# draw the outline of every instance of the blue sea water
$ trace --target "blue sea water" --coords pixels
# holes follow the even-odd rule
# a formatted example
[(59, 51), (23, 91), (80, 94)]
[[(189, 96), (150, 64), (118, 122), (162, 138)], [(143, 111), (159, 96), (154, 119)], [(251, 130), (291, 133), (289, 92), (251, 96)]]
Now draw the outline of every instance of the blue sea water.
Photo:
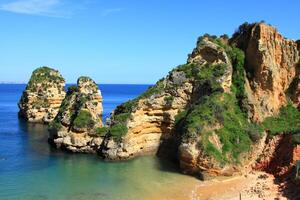
[[(27, 123), (18, 119), (17, 113), (18, 111), (17, 103), (23, 91), (26, 86), (19, 84), (0, 84), (0, 200), (82, 200), (121, 200), (146, 199), (145, 197), (166, 187), (171, 183), (176, 182), (184, 176), (179, 173), (176, 165), (167, 161), (163, 161), (153, 156), (143, 157), (128, 161), (118, 162), (105, 162), (95, 155), (75, 154), (66, 153), (52, 148), (47, 142), (48, 131), (45, 125)], [(134, 98), (148, 88), (148, 85), (99, 85), (103, 96), (104, 118), (108, 117), (111, 111), (119, 104), (127, 100)]]

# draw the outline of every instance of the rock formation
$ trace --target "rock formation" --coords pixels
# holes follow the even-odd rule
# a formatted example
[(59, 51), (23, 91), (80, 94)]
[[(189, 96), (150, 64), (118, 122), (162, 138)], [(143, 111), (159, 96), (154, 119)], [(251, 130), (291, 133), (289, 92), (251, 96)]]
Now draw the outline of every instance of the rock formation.
[(95, 153), (98, 149), (103, 140), (101, 132), (102, 125), (102, 98), (101, 93), (94, 81), (88, 77), (80, 77), (77, 82), (77, 86), (70, 86), (68, 89), (67, 94), (60, 107), (57, 115), (53, 121), (49, 125), (49, 130), (50, 134), (49, 141), (59, 148), (65, 149), (72, 152)]
[[(124, 160), (147, 154), (163, 156), (176, 159), (184, 173), (196, 175), (204, 179), (219, 175), (228, 176), (241, 173), (255, 165), (258, 157), (263, 155), (262, 152), (270, 152), (274, 158), (272, 149), (268, 148), (270, 139), (273, 135), (287, 134), (290, 142), (289, 151), (298, 156), (300, 140), (300, 115), (299, 111), (300, 103), (299, 69), (300, 57), (300, 42), (286, 39), (278, 33), (276, 29), (263, 23), (242, 24), (232, 38), (211, 36), (207, 34), (199, 38), (196, 47), (188, 57), (187, 63), (179, 66), (174, 69), (164, 78), (160, 80), (137, 98), (119, 105), (112, 113), (106, 124), (103, 128), (101, 118), (102, 114), (101, 95), (96, 85), (90, 78), (84, 77), (78, 78), (78, 87), (70, 87), (56, 117), (49, 127), (50, 135), (49, 141), (53, 143), (58, 147), (74, 152), (93, 153), (97, 152), (107, 160)], [(295, 164), (295, 159), (291, 159), (291, 164)], [(274, 146), (280, 144), (281, 138)]]
[[(296, 41), (285, 39), (275, 28), (263, 23), (249, 24), (244, 30), (240, 30), (240, 34), (236, 34), (232, 39), (232, 43), (243, 49), (246, 56), (246, 62), (245, 67), (249, 84), (247, 90), (250, 101), (252, 115), (252, 119), (258, 121), (262, 121), (265, 117), (277, 114), (280, 108), (286, 104), (288, 99), (287, 96), (291, 95), (294, 102), (299, 105), (298, 81), (299, 67), (297, 64), (299, 61), (300, 52)], [(289, 95), (287, 92), (293, 81), (293, 85)]]
[[(159, 151), (171, 150), (176, 144), (178, 136), (174, 130), (174, 124), (176, 115), (187, 107), (205, 91), (200, 91), (195, 78), (191, 71), (187, 72), (184, 70), (190, 70), (190, 65), (194, 65), (195, 70), (201, 70), (201, 68), (207, 68), (211, 65), (215, 65), (220, 70), (226, 64), (224, 75), (219, 77), (218, 82), (222, 83), (223, 90), (229, 90), (231, 82), (231, 78), (232, 68), (229, 59), (224, 51), (220, 50), (219, 46), (208, 40), (204, 39), (198, 49), (195, 49), (189, 60), (189, 64), (180, 66), (171, 71), (167, 77), (159, 81), (138, 98), (134, 100), (121, 105), (117, 108), (111, 117), (110, 122), (110, 129), (107, 137), (104, 142), (102, 153), (106, 159), (127, 159), (138, 155), (151, 154), (155, 154)], [(126, 132), (120, 135), (115, 131), (115, 127), (123, 128)]]
[[(199, 38), (197, 46), (189, 56), (187, 63), (176, 68), (170, 72), (168, 76), (159, 81), (138, 98), (120, 105), (111, 115), (106, 131), (106, 136), (100, 150), (103, 157), (114, 160), (131, 158), (139, 155), (160, 153), (169, 150), (178, 160), (183, 172), (198, 175), (204, 178), (214, 175), (230, 175), (241, 172), (253, 164), (263, 150), (269, 130), (263, 123), (267, 117), (269, 121), (279, 121), (285, 118), (274, 118), (279, 112), (291, 100), (295, 107), (299, 106), (299, 42), (286, 39), (278, 33), (276, 29), (263, 23), (255, 23), (253, 24), (243, 24), (230, 40), (208, 35)], [(274, 131), (287, 132), (284, 125)], [(288, 109), (283, 115), (290, 111)]]
[(53, 120), (57, 113), (62, 101), (65, 96), (64, 85), (65, 87), (65, 81), (59, 72), (53, 69), (46, 67), (42, 67), (37, 69), (33, 72), (29, 82), (20, 100), (18, 105), (20, 109), (19, 114), (20, 117), (25, 119), (30, 122), (42, 122), (47, 123)]

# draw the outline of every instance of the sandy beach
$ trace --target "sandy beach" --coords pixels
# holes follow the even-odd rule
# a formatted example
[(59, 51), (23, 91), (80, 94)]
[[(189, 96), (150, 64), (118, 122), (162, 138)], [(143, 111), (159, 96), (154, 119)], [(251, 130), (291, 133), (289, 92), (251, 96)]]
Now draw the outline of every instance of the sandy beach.
[(177, 183), (169, 187), (164, 189), (158, 194), (154, 194), (150, 196), (146, 199), (175, 200), (218, 200), (222, 199), (231, 200), (254, 200), (258, 199), (267, 200), (283, 200), (287, 199), (280, 191), (279, 185), (274, 184), (274, 176), (264, 172), (256, 171), (252, 171), (248, 175), (240, 176), (236, 176), (231, 178), (220, 180), (215, 180), (205, 181), (205, 182), (192, 178), (187, 182), (183, 182)]

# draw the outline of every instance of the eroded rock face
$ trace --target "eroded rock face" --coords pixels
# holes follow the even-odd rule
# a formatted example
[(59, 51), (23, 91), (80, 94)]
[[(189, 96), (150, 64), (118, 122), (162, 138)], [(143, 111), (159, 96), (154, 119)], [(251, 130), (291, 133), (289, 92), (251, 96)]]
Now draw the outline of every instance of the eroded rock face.
[[(119, 123), (116, 119), (118, 116), (128, 114), (128, 118), (126, 118), (122, 125), (127, 130), (124, 136), (118, 138), (114, 137), (114, 133), (107, 133), (112, 137), (107, 137), (103, 143), (102, 154), (105, 158), (114, 160), (121, 159), (128, 159), (139, 155), (150, 154), (155, 154), (158, 152), (171, 151), (174, 157), (176, 157), (178, 144), (181, 136), (174, 129), (175, 116), (180, 112), (186, 109), (191, 103), (210, 90), (209, 86), (207, 86), (207, 91), (199, 87), (196, 82), (195, 77), (191, 77), (188, 73), (184, 71), (184, 65), (170, 72), (168, 76), (158, 82), (143, 95), (132, 102), (126, 103), (120, 106), (116, 109), (111, 117), (109, 126), (112, 130)], [(209, 66), (207, 65), (213, 65), (222, 64), (226, 65), (226, 71), (224, 75), (217, 80), (221, 83), (223, 91), (228, 91), (231, 84), (231, 80), (232, 66), (225, 52), (217, 45), (205, 39), (202, 43), (195, 49), (188, 60), (188, 65), (194, 65), (196, 71)], [(129, 109), (127, 108), (129, 104), (135, 104)]]
[(197, 44), (197, 46), (189, 56), (187, 62), (188, 64), (197, 63), (204, 66), (204, 65), (209, 64), (224, 64), (228, 65), (226, 72), (219, 81), (221, 84), (224, 90), (224, 92), (230, 92), (230, 88), (232, 80), (232, 66), (228, 56), (224, 50), (218, 45), (210, 41), (206, 38), (204, 38), (201, 42)]
[(42, 67), (37, 69), (33, 72), (25, 91), (23, 93), (18, 105), (20, 110), (19, 112), (19, 116), (30, 122), (38, 122), (47, 123), (53, 120), (58, 112), (61, 103), (65, 96), (64, 85), (65, 87), (65, 81), (59, 72), (53, 69), (46, 67)]
[(260, 22), (251, 26), (247, 32), (242, 37), (241, 35), (237, 44), (244, 49), (246, 57), (246, 64), (247, 76), (249, 83), (246, 87), (249, 100), (252, 110), (251, 109), (252, 114), (251, 118), (256, 121), (261, 121), (266, 117), (278, 113), (279, 109), (287, 103), (287, 92), (293, 80), (295, 85), (290, 94), (292, 95), (295, 103), (299, 105), (299, 88), (298, 84), (297, 75), (299, 74), (297, 64), (299, 61), (299, 49), (296, 41), (286, 39), (281, 35), (278, 32), (275, 28)]
[[(299, 42), (285, 39), (274, 28), (264, 24), (259, 23), (247, 26), (229, 42), (214, 36), (201, 37), (192, 53), (188, 58), (187, 64), (179, 66), (137, 98), (118, 106), (107, 121), (107, 126), (103, 127), (101, 122), (102, 108), (101, 103), (102, 99), (97, 87), (91, 79), (84, 77), (79, 79), (77, 88), (70, 88), (57, 116), (50, 126), (50, 139), (57, 147), (66, 149), (73, 152), (98, 152), (105, 158), (111, 160), (123, 160), (146, 154), (157, 154), (176, 158), (183, 172), (199, 176), (205, 179), (214, 176), (229, 176), (240, 173), (253, 165), (263, 150), (270, 152), (274, 150), (266, 148), (267, 129), (255, 123), (262, 122), (266, 117), (276, 115), (281, 107), (287, 104), (290, 97), (295, 106), (299, 106), (299, 96), (300, 92), (299, 79)], [(296, 147), (294, 153), (297, 157), (300, 149)]]
[(49, 128), (50, 135), (49, 140), (52, 143), (58, 148), (66, 149), (72, 152), (91, 153), (95, 153), (99, 148), (103, 139), (97, 130), (103, 126), (102, 121), (102, 98), (101, 93), (94, 81), (88, 77), (80, 77), (77, 82), (77, 87), (73, 86), (69, 87), (67, 94), (60, 107), (58, 114), (52, 123), (50, 123)]

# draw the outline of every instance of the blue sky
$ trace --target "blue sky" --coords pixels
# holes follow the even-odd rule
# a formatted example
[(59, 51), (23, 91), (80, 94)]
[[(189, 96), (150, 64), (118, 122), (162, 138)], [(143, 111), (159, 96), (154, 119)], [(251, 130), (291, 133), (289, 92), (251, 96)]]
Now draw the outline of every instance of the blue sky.
[(197, 37), (205, 33), (220, 35), (224, 33), (231, 35), (240, 24), (246, 21), (251, 22), (263, 20), (277, 27), (284, 36), (293, 39), (300, 39), (300, 26), (299, 13), (300, 1), (296, 0), (282, 1), (277, 0), (227, 1), (216, 0), (212, 1), (188, 0), (0, 0), (0, 23), (2, 28), (0, 32), (0, 65), (1, 69), (0, 82), (27, 82), (33, 70), (37, 67), (45, 65), (58, 69), (70, 84), (74, 82), (81, 75), (89, 75), (98, 83), (154, 83), (159, 79), (167, 74), (169, 70), (178, 65), (186, 62), (187, 54), (194, 48)]

